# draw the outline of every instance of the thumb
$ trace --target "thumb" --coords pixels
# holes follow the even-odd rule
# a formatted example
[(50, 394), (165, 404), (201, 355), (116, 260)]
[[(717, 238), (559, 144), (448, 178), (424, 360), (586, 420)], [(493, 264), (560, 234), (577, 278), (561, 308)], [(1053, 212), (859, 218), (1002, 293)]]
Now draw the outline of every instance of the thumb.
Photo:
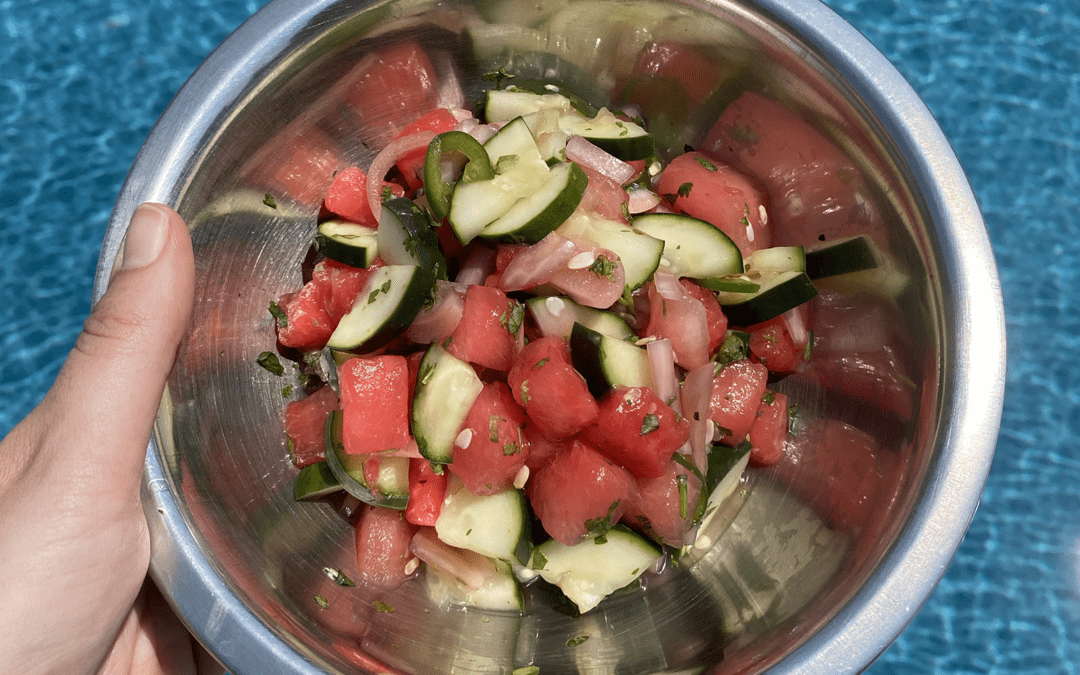
[[(105, 294), (93, 308), (54, 385), (36, 412), (43, 416), (53, 440), (40, 451), (62, 455), (48, 458), (63, 462), (70, 458), (78, 463), (83, 485), (90, 488), (96, 478), (105, 480), (95, 487), (108, 489), (137, 490), (145, 452), (164, 388), (191, 311), (194, 277), (192, 244), (186, 225), (176, 212), (162, 204), (146, 203), (135, 210)], [(65, 458), (64, 453), (79, 453)]]

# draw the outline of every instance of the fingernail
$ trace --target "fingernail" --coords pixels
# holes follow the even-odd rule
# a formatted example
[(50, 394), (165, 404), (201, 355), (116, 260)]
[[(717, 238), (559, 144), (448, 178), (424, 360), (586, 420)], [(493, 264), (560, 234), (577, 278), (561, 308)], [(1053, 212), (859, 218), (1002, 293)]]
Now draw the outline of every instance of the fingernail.
[(159, 204), (147, 203), (137, 207), (130, 222), (124, 241), (122, 252), (122, 269), (133, 269), (145, 266), (155, 261), (161, 253), (168, 235), (169, 214), (165, 208)]

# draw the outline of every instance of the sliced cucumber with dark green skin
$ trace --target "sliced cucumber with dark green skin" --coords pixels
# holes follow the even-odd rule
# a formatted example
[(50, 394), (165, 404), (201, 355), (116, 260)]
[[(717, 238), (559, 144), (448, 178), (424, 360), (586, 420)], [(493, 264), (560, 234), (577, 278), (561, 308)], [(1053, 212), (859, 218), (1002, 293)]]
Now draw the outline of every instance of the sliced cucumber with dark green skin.
[(369, 227), (340, 220), (331, 220), (321, 223), (318, 227), (315, 243), (316, 250), (328, 258), (350, 266), (363, 268), (369, 266), (378, 254), (377, 231)]
[(342, 436), (343, 415), (341, 411), (332, 411), (327, 417), (324, 430), (326, 464), (343, 489), (349, 494), (366, 503), (396, 509), (404, 509), (408, 502), (408, 458), (396, 456), (381, 456), (378, 476), (373, 485), (369, 485), (364, 468), (365, 462), (372, 456), (368, 455), (351, 455), (346, 453), (341, 440)]
[(525, 90), (514, 86), (508, 89), (497, 89), (489, 90), (485, 97), (485, 108), (484, 115), (487, 123), (507, 122), (519, 117), (524, 117), (543, 109), (553, 109), (558, 111), (562, 114), (573, 112), (573, 106), (571, 100), (562, 94), (543, 90), (536, 92)]
[(568, 598), (575, 603), (581, 613), (591, 610), (609, 595), (633, 582), (660, 559), (662, 552), (654, 543), (620, 524), (615, 526), (601, 538), (588, 539), (571, 547), (551, 539), (537, 546), (533, 551), (530, 567), (546, 581), (559, 587)]
[(534, 244), (559, 227), (577, 208), (588, 184), (588, 178), (583, 169), (575, 163), (560, 163), (551, 167), (549, 180), (539, 189), (515, 202), (511, 208), (495, 221), (484, 227), (480, 234), (482, 238), (503, 242)]
[(632, 226), (636, 229), (665, 242), (660, 269), (678, 276), (704, 280), (742, 274), (744, 270), (742, 255), (736, 244), (718, 228), (706, 221), (679, 214), (656, 213), (638, 216), (633, 219)]
[(759, 292), (761, 288), (760, 281), (763, 275), (770, 275), (780, 272), (802, 272), (806, 270), (806, 259), (803, 246), (788, 246), (784, 247), (774, 247), (756, 250), (743, 258), (744, 273), (723, 277), (704, 279), (699, 279), (698, 283), (707, 289), (732, 294), (750, 294)]
[(623, 161), (633, 161), (654, 157), (656, 153), (655, 143), (652, 136), (636, 123), (622, 120), (606, 109), (602, 109), (596, 116), (589, 118), (577, 114), (560, 116), (559, 125), (561, 129), (573, 135), (578, 135)]
[(745, 327), (760, 323), (776, 317), (814, 298), (819, 293), (814, 284), (804, 272), (788, 271), (766, 273), (759, 278), (760, 288), (756, 293), (736, 293), (718, 292), (717, 297), (731, 325)]
[(562, 162), (548, 167), (525, 120), (518, 116), (505, 125), (484, 146), (496, 174), (493, 179), (458, 183), (451, 199), (448, 219), (458, 239), (464, 244), (479, 236), (497, 241), (535, 243), (562, 224), (576, 210), (588, 183), (588, 177), (578, 165)]
[(661, 240), (622, 223), (597, 216), (575, 213), (559, 228), (559, 234), (573, 238), (583, 238), (616, 254), (623, 265), (626, 285), (631, 292), (647, 282), (659, 266), (666, 244)]
[(513, 488), (491, 495), (473, 495), (456, 477), (452, 476), (435, 526), (439, 539), (449, 545), (470, 550), (485, 556), (523, 565), (528, 563), (532, 548), (531, 521), (524, 493)]
[(410, 265), (390, 265), (376, 269), (368, 279), (363, 290), (358, 296), (352, 308), (340, 321), (327, 343), (331, 350), (343, 351), (361, 350), (370, 351), (382, 346), (401, 333), (411, 324), (433, 292), (436, 279), (432, 272), (422, 267)]
[(637, 339), (626, 320), (615, 313), (581, 305), (564, 296), (533, 297), (526, 302), (527, 309), (543, 335), (556, 335), (569, 341), (573, 325), (577, 323), (598, 332), (620, 340)]
[(813, 280), (872, 269), (881, 266), (882, 255), (869, 237), (865, 235), (858, 235), (853, 237), (842, 239), (813, 246), (806, 251), (806, 273)]
[(598, 399), (618, 386), (637, 387), (652, 387), (651, 370), (647, 350), (627, 341), (612, 337), (575, 323), (572, 329), (569, 343), (573, 366), (584, 378), (591, 394)]
[(803, 246), (786, 246), (782, 247), (774, 247), (757, 250), (744, 257), (744, 271), (752, 277), (756, 274), (771, 272), (779, 272), (790, 271), (803, 272), (807, 271), (807, 261)]
[(301, 468), (294, 482), (294, 500), (303, 502), (324, 500), (328, 497), (341, 492), (343, 488), (326, 461), (319, 461)]
[(454, 444), (469, 411), (483, 387), (482, 382), (471, 365), (451, 355), (440, 344), (436, 343), (429, 347), (419, 366), (417, 382), (414, 392), (411, 416), (413, 434), (422, 455), (433, 462), (448, 463), (452, 461)]
[(424, 571), (428, 598), (437, 606), (458, 605), (484, 610), (520, 612), (524, 610), (524, 596), (519, 583), (514, 575), (512, 565), (502, 560), (494, 560), (495, 574), (489, 576), (484, 585), (477, 589), (471, 589), (452, 575), (429, 565)]
[(440, 247), (438, 237), (427, 214), (413, 201), (403, 197), (383, 201), (377, 235), (379, 256), (389, 265), (415, 265), (429, 270), (438, 279), (447, 279), (447, 263)]

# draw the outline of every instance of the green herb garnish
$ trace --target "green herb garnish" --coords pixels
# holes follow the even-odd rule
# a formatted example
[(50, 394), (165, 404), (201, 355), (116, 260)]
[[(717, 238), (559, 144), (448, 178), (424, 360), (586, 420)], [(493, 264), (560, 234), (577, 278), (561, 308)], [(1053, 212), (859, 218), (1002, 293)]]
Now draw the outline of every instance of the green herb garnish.
[(284, 369), (279, 360), (276, 353), (268, 351), (261, 352), (256, 360), (257, 364), (278, 377), (284, 374)]
[(652, 413), (647, 413), (644, 417), (642, 422), (640, 435), (643, 436), (649, 433), (657, 430), (660, 426), (660, 421), (658, 416)]

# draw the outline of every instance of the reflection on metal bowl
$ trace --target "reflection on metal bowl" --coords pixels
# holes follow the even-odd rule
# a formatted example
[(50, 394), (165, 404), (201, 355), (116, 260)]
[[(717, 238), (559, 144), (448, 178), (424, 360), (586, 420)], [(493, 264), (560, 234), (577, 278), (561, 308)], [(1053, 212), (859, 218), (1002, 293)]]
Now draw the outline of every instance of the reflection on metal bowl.
[[(174, 204), (191, 225), (197, 264), (195, 315), (171, 378), (148, 457), (145, 502), (154, 542), (152, 574), (197, 637), (234, 673), (503, 673), (533, 663), (544, 673), (839, 673), (860, 671), (896, 637), (931, 592), (968, 526), (989, 466), (1002, 403), (1004, 331), (996, 273), (975, 200), (942, 134), (908, 86), (871, 46), (821, 4), (797, 0), (689, 2), (570, 0), (549, 3), (491, 0), (463, 3), (275, 0), (228, 39), (182, 89), (148, 139), (121, 194), (103, 250), (96, 293), (100, 294), (134, 205), (149, 199)], [(779, 465), (750, 472), (710, 525), (710, 543), (636, 589), (616, 594), (594, 611), (575, 619), (537, 600), (523, 616), (433, 606), (418, 583), (390, 592), (337, 585), (323, 570), (356, 567), (352, 529), (332, 508), (292, 501), (293, 476), (280, 423), (295, 373), (278, 378), (255, 365), (255, 356), (276, 346), (268, 302), (299, 286), (324, 192), (335, 172), (350, 164), (365, 166), (403, 124), (402, 101), (373, 98), (368, 64), (382, 51), (418, 44), (430, 58), (440, 86), (441, 103), (469, 106), (487, 71), (549, 67), (557, 61), (584, 92), (641, 109), (669, 157), (688, 145), (710, 152), (758, 178), (767, 190), (779, 245), (868, 233), (890, 261), (889, 278), (825, 288), (810, 310), (815, 352), (811, 367), (773, 385), (799, 407), (801, 420)], [(656, 44), (690, 44), (701, 59), (685, 87), (634, 69), (636, 60)], [(741, 133), (766, 118), (786, 121), (810, 135), (757, 146)]]

